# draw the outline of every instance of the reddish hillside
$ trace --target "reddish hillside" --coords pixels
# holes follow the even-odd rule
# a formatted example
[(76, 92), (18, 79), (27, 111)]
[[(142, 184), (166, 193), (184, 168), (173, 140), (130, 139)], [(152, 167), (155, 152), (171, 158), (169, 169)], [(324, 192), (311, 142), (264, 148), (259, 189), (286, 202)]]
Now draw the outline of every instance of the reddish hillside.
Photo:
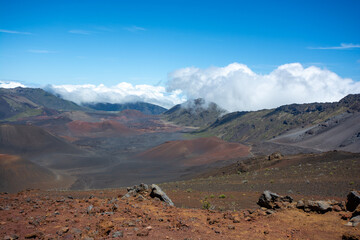
[(169, 163), (180, 163), (185, 166), (196, 166), (222, 161), (244, 157), (249, 155), (250, 148), (240, 143), (232, 143), (226, 142), (216, 137), (211, 137), (207, 138), (200, 138), (192, 140), (174, 141), (167, 142), (138, 155), (138, 158), (145, 160), (154, 160), (163, 161)]
[(97, 122), (96, 122), (73, 121), (67, 124), (67, 126), (71, 132), (73, 136), (84, 137), (102, 137), (123, 136), (132, 135), (137, 133), (136, 131), (131, 129), (116, 121), (110, 120), (105, 120), (107, 121)]
[(14, 192), (22, 190), (28, 188), (41, 188), (45, 189), (57, 187), (65, 188), (71, 183), (71, 179), (67, 177), (66, 179), (59, 175), (55, 175), (54, 173), (47, 169), (29, 161), (21, 158), (15, 155), (0, 154), (0, 191), (5, 191)]
[(56, 152), (67, 153), (77, 153), (82, 152), (72, 145), (44, 130), (39, 127), (30, 125), (16, 125), (4, 124), (0, 126), (0, 152), (4, 153), (13, 154), (18, 154), (35, 153), (38, 155), (46, 153), (52, 153)]

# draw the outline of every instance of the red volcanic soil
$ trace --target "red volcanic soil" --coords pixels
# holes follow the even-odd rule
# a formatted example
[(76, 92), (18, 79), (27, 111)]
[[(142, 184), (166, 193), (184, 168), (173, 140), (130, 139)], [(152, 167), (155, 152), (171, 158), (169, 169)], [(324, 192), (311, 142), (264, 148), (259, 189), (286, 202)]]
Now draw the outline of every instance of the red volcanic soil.
[(137, 157), (144, 160), (154, 160), (168, 162), (180, 163), (185, 166), (198, 166), (215, 162), (241, 158), (249, 155), (250, 151), (249, 147), (239, 143), (232, 143), (226, 142), (216, 137), (209, 137), (207, 138), (200, 138), (192, 140), (187, 140), (171, 141), (167, 142), (140, 154)]
[(116, 121), (110, 120), (104, 120), (106, 121), (98, 122), (91, 122), (77, 121), (73, 121), (67, 124), (67, 126), (71, 132), (73, 136), (84, 137), (105, 137), (122, 136), (126, 136), (135, 134), (138, 132), (135, 130), (131, 129)]
[(11, 190), (13, 192), (28, 188), (46, 188), (44, 189), (59, 187), (64, 188), (70, 185), (72, 182), (71, 178), (65, 178), (61, 175), (55, 174), (51, 171), (47, 169), (20, 157), (15, 155), (0, 154), (0, 191), (7, 191)]
[[(308, 213), (295, 208), (274, 211), (268, 213), (264, 210), (259, 209), (255, 211), (212, 211), (197, 209), (187, 209), (168, 206), (159, 201), (147, 198), (132, 198), (125, 200), (121, 199), (118, 190), (106, 190), (110, 197), (100, 197), (105, 190), (100, 191), (82, 192), (24, 191), (17, 194), (0, 194), (0, 239), (166, 239), (173, 240), (196, 239), (210, 240), (227, 239), (360, 239), (359, 227), (344, 226), (349, 221), (341, 218), (350, 214), (346, 212), (329, 212), (324, 214)], [(79, 194), (86, 195), (86, 198), (79, 196)]]

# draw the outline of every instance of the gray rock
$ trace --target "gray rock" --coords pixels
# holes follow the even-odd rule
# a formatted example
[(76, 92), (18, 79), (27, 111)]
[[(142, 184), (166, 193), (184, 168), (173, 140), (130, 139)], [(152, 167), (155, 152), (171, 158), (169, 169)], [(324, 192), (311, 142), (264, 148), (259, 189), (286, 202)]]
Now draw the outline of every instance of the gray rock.
[(329, 203), (328, 203), (324, 201), (317, 201), (318, 206), (320, 210), (320, 211), (324, 212), (331, 211), (332, 209), (332, 208)]
[(306, 209), (310, 209), (311, 211), (315, 211), (319, 213), (324, 213), (332, 210), (331, 203), (326, 201), (312, 201), (310, 200), (306, 202), (304, 208)]
[(357, 191), (351, 191), (347, 196), (346, 210), (351, 211), (351, 212), (355, 210), (360, 203), (360, 193)]
[(165, 202), (171, 206), (174, 206), (173, 202), (171, 200), (166, 194), (167, 193), (163, 192), (159, 186), (155, 184), (152, 184), (151, 186), (151, 190), (150, 197), (155, 198), (161, 199), (160, 200)]
[(121, 231), (117, 231), (113, 233), (112, 236), (114, 238), (123, 237), (123, 232)]
[(87, 214), (90, 214), (93, 208), (93, 205), (89, 205), (91, 206), (88, 206), (87, 210)]
[(350, 223), (353, 224), (351, 225), (355, 227), (356, 226), (360, 223), (360, 215), (357, 216), (350, 219)]
[(303, 201), (301, 200), (300, 199), (297, 203), (296, 207), (300, 209), (303, 209), (305, 205)]

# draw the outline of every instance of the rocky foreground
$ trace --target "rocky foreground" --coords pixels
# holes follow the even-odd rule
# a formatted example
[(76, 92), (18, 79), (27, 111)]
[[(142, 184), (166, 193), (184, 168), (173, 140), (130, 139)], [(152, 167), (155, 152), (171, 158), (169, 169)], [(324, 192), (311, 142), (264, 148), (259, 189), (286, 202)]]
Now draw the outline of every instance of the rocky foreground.
[[(360, 193), (356, 191), (350, 192), (345, 201), (312, 201), (304, 200), (296, 202), (289, 196), (281, 196), (266, 190), (260, 197), (258, 203), (261, 207), (256, 210), (228, 211), (217, 211), (202, 209), (186, 209), (172, 206), (172, 202), (158, 186), (142, 184), (127, 189), (127, 193), (119, 194), (118, 190), (113, 190), (113, 197), (104, 197), (102, 191), (96, 191), (86, 192), (86, 196), (81, 192), (58, 192), (34, 190), (23, 191), (16, 194), (1, 193), (0, 198), (0, 239), (149, 239), (261, 239), (360, 239)], [(206, 208), (206, 201), (202, 207)]]

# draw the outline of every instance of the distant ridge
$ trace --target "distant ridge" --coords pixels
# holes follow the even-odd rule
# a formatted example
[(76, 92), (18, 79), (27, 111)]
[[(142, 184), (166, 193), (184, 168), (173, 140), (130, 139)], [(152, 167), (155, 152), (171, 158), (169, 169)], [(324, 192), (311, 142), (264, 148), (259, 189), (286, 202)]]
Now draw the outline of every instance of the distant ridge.
[(175, 106), (167, 111), (163, 113), (164, 118), (169, 121), (173, 122), (180, 125), (186, 126), (203, 127), (214, 122), (222, 115), (226, 113), (226, 110), (222, 109), (216, 104), (212, 102), (206, 102), (204, 99), (200, 98), (199, 99), (189, 100), (186, 102)]
[[(318, 103), (296, 104), (285, 105), (274, 109), (268, 109), (256, 111), (242, 112), (232, 112), (221, 117), (212, 123), (205, 129), (201, 130), (203, 134), (220, 136), (223, 139), (229, 141), (244, 142), (253, 143), (261, 141), (273, 139), (294, 129), (315, 129), (319, 125), (321, 129), (321, 133), (341, 124), (348, 122), (353, 122), (348, 127), (353, 133), (349, 132), (349, 141), (357, 141), (360, 136), (356, 130), (359, 129), (360, 121), (350, 121), (351, 118), (357, 118), (358, 112), (360, 112), (360, 94), (352, 94), (345, 97), (338, 102), (328, 103)], [(311, 130), (315, 133), (320, 132), (320, 130)], [(341, 141), (347, 142), (346, 138)]]
[(8, 89), (0, 88), (0, 120), (5, 121), (14, 121), (18, 119), (23, 118), (34, 116), (45, 115), (52, 115), (57, 114), (61, 111), (83, 111), (87, 109), (76, 104), (70, 101), (65, 100), (43, 90), (38, 88), (25, 88), (17, 87), (19, 88)]
[(143, 102), (137, 102), (133, 103), (114, 104), (110, 103), (86, 103), (82, 105), (95, 110), (106, 111), (115, 111), (132, 110), (136, 110), (148, 115), (157, 115), (161, 114), (167, 110), (167, 109), (160, 106), (149, 103)]

